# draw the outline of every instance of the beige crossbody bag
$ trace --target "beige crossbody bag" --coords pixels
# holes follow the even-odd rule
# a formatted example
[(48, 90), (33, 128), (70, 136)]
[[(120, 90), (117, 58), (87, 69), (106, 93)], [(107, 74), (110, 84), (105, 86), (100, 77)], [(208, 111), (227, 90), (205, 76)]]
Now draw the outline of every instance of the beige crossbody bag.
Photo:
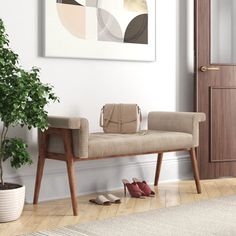
[(136, 104), (107, 104), (105, 105), (104, 105), (101, 111), (100, 120), (100, 126), (104, 128), (103, 129), (105, 133), (121, 133), (126, 134), (135, 133), (139, 131), (142, 118), (140, 109), (138, 105)]

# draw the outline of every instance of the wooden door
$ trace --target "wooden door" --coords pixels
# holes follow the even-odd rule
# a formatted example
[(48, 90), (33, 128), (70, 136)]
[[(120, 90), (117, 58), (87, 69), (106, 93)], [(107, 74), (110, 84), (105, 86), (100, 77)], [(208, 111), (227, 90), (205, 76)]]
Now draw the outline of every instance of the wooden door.
[(198, 149), (198, 158), (201, 178), (205, 179), (210, 178), (214, 178), (230, 176), (236, 176), (236, 0), (195, 0), (195, 99), (196, 111), (202, 112), (206, 113), (207, 119), (205, 123), (200, 127), (200, 145)]

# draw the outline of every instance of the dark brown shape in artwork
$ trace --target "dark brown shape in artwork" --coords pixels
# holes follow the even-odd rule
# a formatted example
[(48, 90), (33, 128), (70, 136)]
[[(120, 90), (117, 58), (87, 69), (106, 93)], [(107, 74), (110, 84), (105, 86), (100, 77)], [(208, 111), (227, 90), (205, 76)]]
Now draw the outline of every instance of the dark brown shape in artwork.
[(83, 6), (74, 0), (57, 0), (57, 3), (68, 4), (72, 5), (76, 5)]
[(127, 27), (125, 32), (124, 41), (126, 43), (131, 43), (144, 44), (148, 44), (148, 14), (141, 14), (143, 15), (139, 15), (132, 20)]

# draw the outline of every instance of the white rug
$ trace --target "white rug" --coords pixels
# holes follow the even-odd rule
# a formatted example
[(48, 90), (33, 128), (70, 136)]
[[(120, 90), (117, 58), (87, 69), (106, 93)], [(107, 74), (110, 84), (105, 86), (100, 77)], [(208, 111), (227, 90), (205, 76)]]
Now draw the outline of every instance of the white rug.
[(209, 236), (213, 235), (222, 236), (236, 236), (236, 196), (232, 196), (189, 204), (181, 206), (155, 210), (143, 213), (140, 213), (127, 216), (115, 217), (110, 219), (92, 222), (59, 228), (52, 230), (39, 232), (26, 235), (29, 236), (140, 236), (150, 236), (154, 235), (161, 236)]

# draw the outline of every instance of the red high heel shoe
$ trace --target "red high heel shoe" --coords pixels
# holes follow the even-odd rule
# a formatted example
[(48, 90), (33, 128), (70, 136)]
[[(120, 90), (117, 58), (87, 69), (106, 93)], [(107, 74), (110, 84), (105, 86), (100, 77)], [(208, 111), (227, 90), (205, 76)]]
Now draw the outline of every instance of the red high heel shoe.
[(151, 197), (155, 196), (155, 192), (151, 190), (151, 189), (147, 183), (145, 182), (147, 181), (141, 181), (141, 180), (137, 178), (133, 178), (134, 184), (135, 182), (142, 191), (143, 193), (144, 191), (145, 196), (149, 196)]
[(145, 194), (139, 187), (135, 182), (131, 183), (128, 180), (124, 179), (122, 181), (124, 185), (124, 194), (126, 197), (126, 187), (128, 190), (130, 195), (135, 198), (144, 198)]

